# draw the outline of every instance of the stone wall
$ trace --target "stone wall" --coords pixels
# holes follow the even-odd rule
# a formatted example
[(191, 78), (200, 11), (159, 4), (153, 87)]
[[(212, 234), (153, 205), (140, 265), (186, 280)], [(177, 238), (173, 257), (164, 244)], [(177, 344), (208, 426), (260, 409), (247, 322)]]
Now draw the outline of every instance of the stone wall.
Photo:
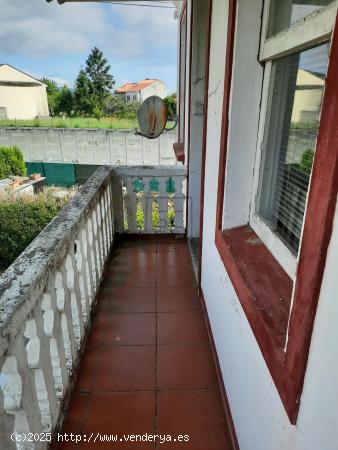
[(173, 143), (177, 141), (177, 135), (176, 131), (164, 133), (157, 139), (149, 140), (135, 134), (134, 130), (114, 130), (43, 128), (1, 128), (0, 133), (0, 146), (17, 146), (23, 151), (26, 162), (54, 162), (99, 165), (177, 165), (176, 159), (173, 149)]

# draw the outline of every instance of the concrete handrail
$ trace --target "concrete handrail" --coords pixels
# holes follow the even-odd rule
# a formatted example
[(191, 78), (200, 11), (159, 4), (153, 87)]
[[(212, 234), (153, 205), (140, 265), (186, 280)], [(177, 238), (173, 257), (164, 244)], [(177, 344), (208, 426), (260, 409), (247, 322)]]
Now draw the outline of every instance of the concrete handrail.
[(1, 448), (43, 449), (48, 447), (46, 440), (32, 443), (15, 443), (11, 438), (12, 433), (52, 433), (60, 419), (62, 401), (70, 384), (71, 376), (78, 363), (80, 347), (89, 321), (91, 308), (113, 241), (114, 233), (112, 199), (112, 168), (101, 167), (95, 173), (63, 209), (60, 213), (39, 235), (0, 278), (0, 432)]

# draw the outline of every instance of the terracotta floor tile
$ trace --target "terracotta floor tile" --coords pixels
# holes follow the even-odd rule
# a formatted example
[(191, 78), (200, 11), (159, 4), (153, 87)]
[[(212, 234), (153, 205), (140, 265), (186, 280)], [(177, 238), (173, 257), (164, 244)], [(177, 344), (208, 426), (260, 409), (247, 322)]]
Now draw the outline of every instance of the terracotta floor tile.
[(136, 270), (132, 270), (131, 268), (117, 268), (106, 273), (104, 280), (102, 284), (103, 289), (107, 288), (128, 286), (129, 287), (156, 287), (156, 271), (152, 269), (141, 268)]
[(162, 391), (158, 393), (158, 434), (169, 434), (173, 436), (182, 435), (189, 435), (189, 442), (179, 443), (164, 443), (159, 447), (164, 449), (211, 450), (230, 450), (231, 446), (229, 441), (228, 436), (224, 413), (220, 397), (219, 391), (215, 390), (195, 390), (191, 391)]
[(171, 267), (167, 268), (163, 267), (159, 267), (157, 270), (157, 287), (174, 286), (182, 286), (191, 287), (196, 285), (196, 279), (193, 270), (192, 265), (182, 268), (180, 266), (176, 267)]
[(98, 367), (94, 381), (93, 392), (107, 392), (120, 391), (143, 390), (151, 390), (155, 389), (155, 358), (156, 350), (154, 346), (116, 346), (100, 349), (99, 356)]
[(156, 288), (152, 288), (136, 287), (137, 288), (123, 289), (112, 289), (105, 292), (102, 292), (98, 300), (97, 308), (97, 312), (103, 312), (104, 314), (127, 313), (156, 312)]
[(62, 433), (68, 433), (81, 434), (84, 421), (86, 415), (89, 402), (90, 398), (90, 394), (82, 394), (74, 393), (71, 398), (70, 402), (68, 406), (68, 410), (64, 421), (62, 429)]
[(98, 358), (98, 352), (96, 348), (88, 348), (85, 352), (81, 359), (80, 366), (79, 374), (78, 378), (76, 382), (75, 389), (76, 392), (91, 392), (93, 385), (95, 373), (97, 368)]
[(191, 263), (190, 262), (188, 253), (182, 252), (176, 253), (178, 252), (169, 252), (161, 251), (157, 253), (157, 267), (176, 267), (179, 261), (182, 265)]
[(155, 267), (157, 262), (157, 256), (156, 252), (144, 252), (122, 253), (115, 254), (112, 258), (108, 265), (107, 270), (108, 271), (117, 267), (129, 267), (133, 269), (140, 268), (145, 268), (149, 269)]
[[(224, 450), (230, 449), (226, 436), (225, 416), (216, 382), (216, 375), (200, 302), (197, 293), (187, 241), (170, 239), (146, 241), (141, 240), (122, 242), (114, 252), (100, 287), (96, 310), (88, 337), (86, 351), (82, 358), (79, 373), (70, 406), (62, 431), (82, 434), (83, 439), (81, 445), (73, 443), (60, 443), (52, 449), (81, 449), (157, 450), (161, 449)], [(165, 444), (145, 442), (124, 442), (123, 435), (137, 435), (154, 434), (156, 428), (157, 434), (171, 434), (173, 439), (179, 434), (190, 434), (190, 442)], [(118, 435), (118, 441), (92, 442), (98, 433)]]
[(155, 241), (141, 239), (139, 240), (131, 241), (133, 240), (119, 242), (118, 245), (118, 251), (122, 253), (148, 252), (156, 252), (157, 244)]
[(156, 315), (152, 313), (110, 314), (105, 314), (101, 311), (100, 315), (96, 315), (94, 322), (105, 328), (105, 337), (103, 345), (105, 346), (120, 345), (155, 345), (156, 341)]
[(175, 286), (165, 287), (157, 287), (157, 312), (176, 312), (194, 310), (201, 310), (201, 305), (200, 300), (197, 293), (197, 289), (191, 286), (180, 287)]
[(157, 375), (158, 389), (196, 389), (208, 388), (217, 386), (217, 379), (212, 356), (209, 344), (193, 344), (191, 345), (166, 345), (158, 347)]
[[(61, 436), (60, 438), (60, 442), (58, 443), (54, 442), (50, 449), (51, 450), (80, 450), (81, 448), (81, 444), (79, 443), (69, 441), (67, 442), (61, 442)], [(68, 438), (69, 439), (70, 439), (69, 435)]]
[[(156, 401), (154, 392), (133, 392), (129, 393), (96, 393), (92, 395), (89, 407), (89, 412), (84, 427), (84, 434), (89, 437), (90, 433), (112, 434), (117, 435), (119, 439), (123, 439), (123, 435), (138, 434), (143, 435), (147, 433), (154, 434), (155, 430), (154, 426), (155, 422), (155, 403)], [(120, 450), (154, 450), (154, 444), (137, 442), (130, 443), (120, 442), (115, 447)], [(101, 442), (94, 445), (91, 443), (82, 444), (81, 448), (92, 449), (111, 448), (115, 448), (111, 443), (105, 443)]]
[(158, 242), (157, 247), (157, 252), (185, 252), (188, 250), (187, 241), (185, 240), (175, 240), (177, 241)]
[(166, 313), (159, 313), (158, 316), (157, 326), (158, 334), (158, 345), (169, 344), (208, 343), (208, 337), (202, 312), (198, 311), (190, 311), (188, 312)]
[(104, 340), (105, 334), (105, 329), (98, 324), (93, 321), (93, 322), (90, 327), (86, 344), (86, 349), (93, 348), (97, 348), (101, 346)]

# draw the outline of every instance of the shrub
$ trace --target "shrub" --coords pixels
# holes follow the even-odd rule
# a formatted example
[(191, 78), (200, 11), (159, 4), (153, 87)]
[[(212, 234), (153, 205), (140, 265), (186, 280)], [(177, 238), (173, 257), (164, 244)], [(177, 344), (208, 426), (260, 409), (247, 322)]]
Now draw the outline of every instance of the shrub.
[(166, 104), (168, 113), (168, 120), (175, 120), (177, 116), (177, 96), (175, 93), (163, 99), (165, 104)]
[(26, 175), (26, 169), (24, 160), (22, 152), (16, 147), (0, 147), (0, 179), (6, 178), (11, 175), (16, 176), (22, 176)]
[(11, 193), (2, 193), (0, 196), (0, 260), (3, 266), (9, 266), (58, 213), (71, 196), (73, 191), (69, 190), (65, 196), (58, 196), (54, 195), (55, 189), (50, 188), (36, 195), (26, 195), (16, 196)]
[(314, 151), (311, 149), (306, 149), (302, 155), (302, 156), (300, 164), (300, 170), (301, 170), (306, 173), (309, 174), (311, 173), (313, 163), (314, 155)]

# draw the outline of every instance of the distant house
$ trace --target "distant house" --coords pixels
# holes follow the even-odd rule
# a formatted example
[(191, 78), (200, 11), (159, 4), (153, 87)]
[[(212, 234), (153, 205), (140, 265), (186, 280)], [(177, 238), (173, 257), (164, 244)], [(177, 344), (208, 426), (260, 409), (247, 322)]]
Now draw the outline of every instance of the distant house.
[(27, 74), (7, 64), (0, 64), (0, 118), (17, 119), (32, 119), (36, 117), (49, 116), (48, 102), (46, 88), (47, 86), (38, 80)]
[(292, 113), (292, 122), (295, 123), (319, 121), (319, 119), (325, 81), (325, 75), (308, 70), (300, 69), (297, 73), (295, 92), (295, 96)]
[(121, 87), (115, 90), (115, 94), (123, 97), (125, 103), (136, 101), (142, 102), (151, 96), (156, 95), (164, 99), (167, 95), (167, 88), (166, 84), (159, 80), (155, 79), (146, 79), (138, 82), (132, 83), (126, 83)]

